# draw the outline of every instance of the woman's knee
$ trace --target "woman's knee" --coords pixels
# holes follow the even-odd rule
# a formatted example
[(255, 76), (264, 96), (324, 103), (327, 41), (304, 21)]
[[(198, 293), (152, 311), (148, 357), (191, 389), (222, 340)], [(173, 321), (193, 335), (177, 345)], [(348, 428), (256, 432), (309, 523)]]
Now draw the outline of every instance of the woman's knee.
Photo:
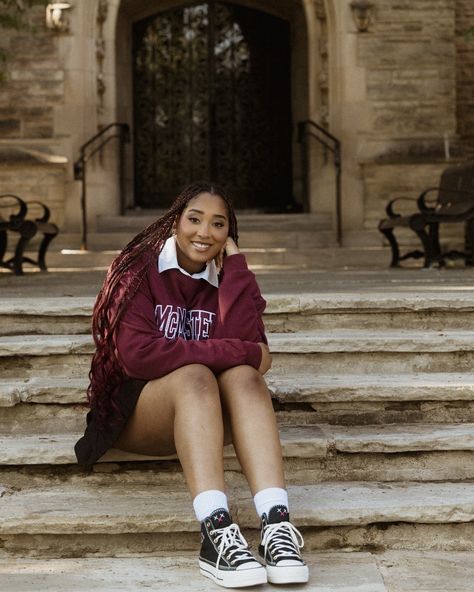
[(254, 397), (260, 395), (267, 397), (269, 394), (264, 377), (254, 367), (247, 365), (241, 365), (230, 369), (220, 374), (218, 380), (221, 393), (228, 396), (234, 393), (238, 393), (244, 396)]
[(175, 391), (175, 400), (178, 404), (185, 401), (189, 404), (189, 399), (196, 400), (196, 402), (202, 404), (206, 402), (210, 402), (219, 403), (219, 389), (215, 375), (210, 369), (203, 365), (199, 364), (192, 364), (183, 367), (176, 371), (174, 393)]

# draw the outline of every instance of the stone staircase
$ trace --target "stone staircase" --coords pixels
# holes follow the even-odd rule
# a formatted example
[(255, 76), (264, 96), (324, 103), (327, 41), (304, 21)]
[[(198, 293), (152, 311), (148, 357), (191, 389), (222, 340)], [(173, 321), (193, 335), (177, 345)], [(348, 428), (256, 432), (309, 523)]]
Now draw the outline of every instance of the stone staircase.
[[(386, 266), (390, 261), (389, 249), (382, 247), (381, 235), (376, 230), (369, 232), (348, 233), (343, 247), (338, 247), (329, 212), (314, 214), (293, 214), (284, 216), (276, 214), (239, 214), (239, 242), (249, 264), (255, 269), (274, 270), (292, 268), (302, 269), (313, 268), (331, 269), (335, 267)], [(81, 238), (80, 233), (61, 232), (52, 244), (47, 259), (48, 267), (53, 270), (63, 268), (85, 268), (106, 269), (116, 254), (140, 231), (155, 220), (162, 212), (156, 211), (154, 216), (145, 211), (140, 214), (128, 214), (124, 216), (99, 216), (96, 230), (88, 234), (88, 253), (80, 252)], [(36, 244), (34, 238), (31, 247)]]
[[(306, 558), (313, 567), (309, 590), (359, 590), (366, 592), (425, 590), (469, 590), (466, 579), (465, 587), (423, 588), (413, 574), (439, 564), (446, 578), (462, 565), (463, 573), (474, 575), (474, 403), (474, 302), (467, 291), (455, 290), (440, 293), (427, 289), (419, 291), (269, 295), (265, 321), (275, 364), (268, 376), (279, 421), (293, 518), (305, 537)], [(151, 586), (173, 590), (209, 590), (214, 586), (197, 575), (198, 528), (177, 459), (159, 459), (110, 450), (90, 473), (76, 465), (72, 447), (84, 427), (86, 378), (93, 346), (88, 332), (93, 298), (0, 299), (0, 589), (5, 591), (48, 590), (141, 590)], [(243, 476), (231, 448), (226, 451), (226, 473), (233, 513), (251, 542), (256, 542), (258, 524)]]

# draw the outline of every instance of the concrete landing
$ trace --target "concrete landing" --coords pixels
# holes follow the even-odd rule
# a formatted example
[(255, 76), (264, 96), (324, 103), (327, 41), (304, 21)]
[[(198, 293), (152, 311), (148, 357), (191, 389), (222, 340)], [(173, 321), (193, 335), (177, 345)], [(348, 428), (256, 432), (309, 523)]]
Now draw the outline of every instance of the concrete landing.
[[(158, 590), (196, 592), (206, 592), (223, 589), (198, 574), (196, 554), (165, 554), (158, 557), (59, 559), (9, 559), (0, 561), (0, 586), (3, 592), (88, 592), (92, 590), (103, 592)], [(311, 592), (473, 592), (474, 560), (471, 552), (415, 552), (392, 551), (379, 554), (363, 553), (306, 553), (305, 558), (310, 568), (310, 582), (305, 586), (278, 586), (278, 591), (287, 592), (297, 590)], [(267, 585), (241, 589), (269, 592), (277, 587)]]
[[(400, 293), (407, 292), (451, 293), (455, 291), (468, 295), (473, 293), (474, 268), (450, 269), (389, 269), (388, 264), (369, 268), (362, 266), (357, 269), (310, 270), (284, 269), (276, 271), (263, 267), (253, 267), (263, 294), (295, 294), (304, 293), (353, 292), (370, 293), (387, 290)], [(96, 296), (105, 276), (105, 270), (91, 270), (72, 267), (64, 269), (58, 269), (43, 273), (27, 268), (24, 276), (17, 277), (7, 270), (0, 270), (0, 293), (2, 298), (11, 297), (31, 297), (35, 298), (57, 296)]]

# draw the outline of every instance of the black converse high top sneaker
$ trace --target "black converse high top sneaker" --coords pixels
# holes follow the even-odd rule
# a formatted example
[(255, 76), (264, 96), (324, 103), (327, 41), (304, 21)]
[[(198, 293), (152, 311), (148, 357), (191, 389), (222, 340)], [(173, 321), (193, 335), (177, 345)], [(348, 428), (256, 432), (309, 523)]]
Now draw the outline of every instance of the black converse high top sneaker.
[(258, 562), (248, 549), (248, 545), (237, 524), (233, 523), (227, 510), (219, 509), (201, 523), (201, 548), (199, 560), (200, 573), (221, 586), (231, 588), (251, 586), (268, 582), (265, 566)]
[(259, 552), (266, 562), (268, 581), (275, 584), (298, 583), (306, 583), (309, 578), (309, 571), (300, 554), (300, 549), (305, 545), (301, 534), (289, 521), (289, 514), (286, 506), (274, 506), (267, 515), (263, 513), (262, 520), (261, 541)]

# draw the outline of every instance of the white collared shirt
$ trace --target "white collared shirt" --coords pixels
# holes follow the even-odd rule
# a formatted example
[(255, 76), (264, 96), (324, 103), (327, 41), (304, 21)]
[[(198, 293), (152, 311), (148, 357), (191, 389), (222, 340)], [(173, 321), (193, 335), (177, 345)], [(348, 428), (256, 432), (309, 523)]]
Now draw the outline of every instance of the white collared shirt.
[(179, 266), (177, 258), (175, 237), (171, 236), (166, 241), (158, 257), (158, 271), (160, 273), (169, 269), (177, 269), (182, 273), (195, 279), (204, 279), (213, 286), (217, 288), (219, 287), (218, 273), (214, 260), (208, 262), (205, 268), (202, 272), (191, 274)]

